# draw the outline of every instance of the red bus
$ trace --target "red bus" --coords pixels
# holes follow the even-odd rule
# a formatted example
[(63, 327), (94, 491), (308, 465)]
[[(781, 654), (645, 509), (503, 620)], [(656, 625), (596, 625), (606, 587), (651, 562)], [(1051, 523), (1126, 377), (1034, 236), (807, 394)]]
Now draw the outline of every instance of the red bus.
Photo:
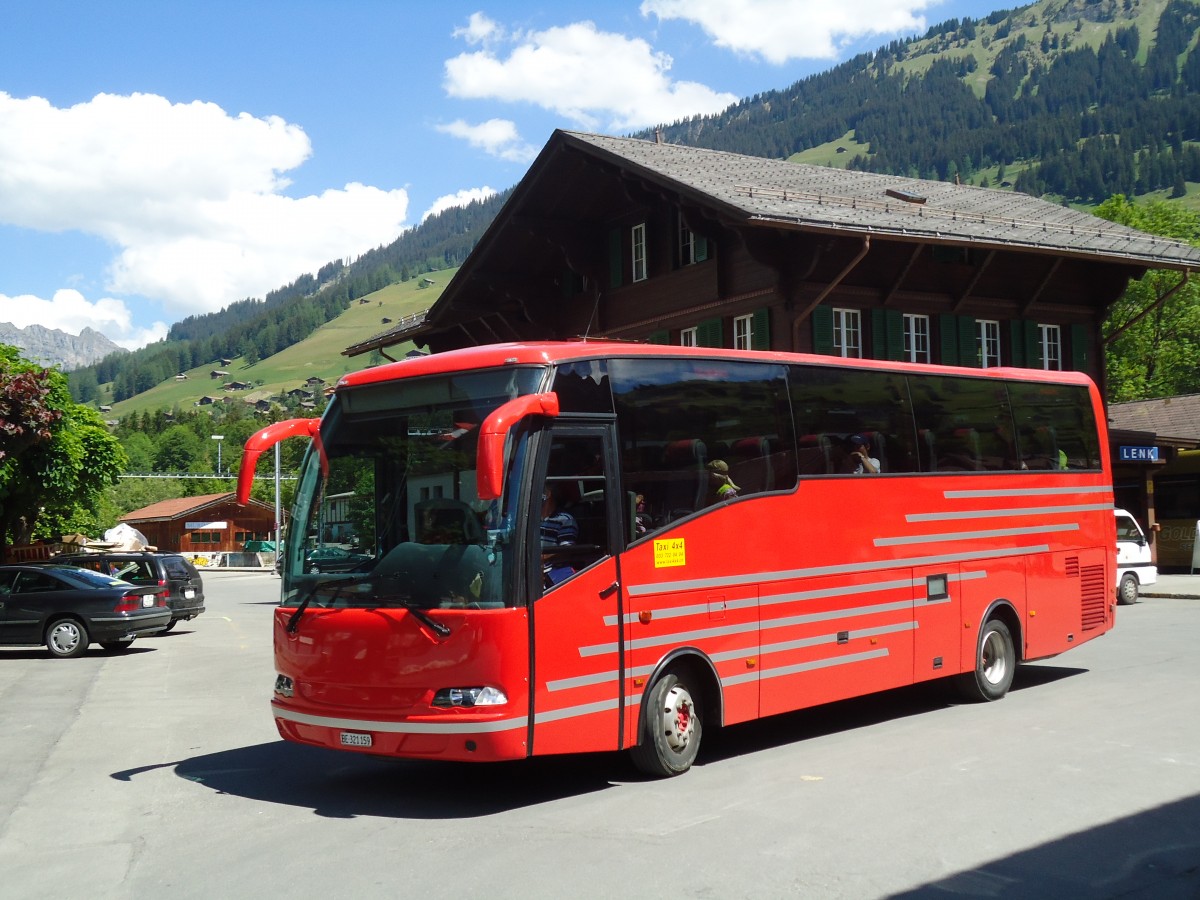
[[(390, 756), (483, 761), (572, 752), (628, 749), (642, 771), (668, 777), (691, 767), (705, 730), (936, 678), (952, 678), (970, 699), (1003, 698), (1019, 662), (1050, 657), (1106, 632), (1114, 622), (1115, 532), (1105, 418), (1097, 390), (1084, 374), (1010, 369), (982, 370), (786, 354), (582, 341), (485, 346), (409, 359), (342, 377), (322, 418), (273, 424), (248, 440), (238, 490), (247, 498), (261, 452), (292, 434), (311, 437), (283, 550), (281, 603), (274, 616), (275, 687), (272, 706), (279, 733), (289, 741)], [(342, 503), (336, 543), (328, 520), (330, 496)]]

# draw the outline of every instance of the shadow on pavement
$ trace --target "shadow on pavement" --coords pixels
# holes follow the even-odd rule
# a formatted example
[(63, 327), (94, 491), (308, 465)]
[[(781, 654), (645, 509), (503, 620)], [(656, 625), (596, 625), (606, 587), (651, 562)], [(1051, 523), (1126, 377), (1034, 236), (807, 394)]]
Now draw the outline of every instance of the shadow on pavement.
[[(336, 818), (363, 816), (423, 819), (451, 819), (483, 816), (603, 790), (621, 783), (645, 780), (623, 753), (599, 753), (485, 764), (385, 759), (277, 741), (112, 773), (111, 778), (127, 782), (148, 771), (172, 767), (176, 775), (223, 794), (311, 809), (318, 815)], [(931, 682), (707, 732), (698, 767), (817, 737), (947, 708), (957, 702), (944, 682)], [(1022, 690), (1075, 675), (1085, 670), (1058, 667), (1024, 666), (1019, 669), (1012, 690)]]
[(1121, 898), (1125, 900), (1179, 900), (1200, 896), (1200, 797), (1193, 796), (1052, 841), (969, 870), (963, 871), (894, 896), (901, 898), (950, 897), (1017, 897), (1029, 900)]

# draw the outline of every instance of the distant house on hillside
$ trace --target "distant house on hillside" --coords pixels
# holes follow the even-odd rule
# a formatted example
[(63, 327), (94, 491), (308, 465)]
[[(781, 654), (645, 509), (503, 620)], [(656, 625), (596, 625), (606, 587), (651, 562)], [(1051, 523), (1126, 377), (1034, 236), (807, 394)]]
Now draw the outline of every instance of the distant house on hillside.
[(196, 400), (194, 405), (199, 406), (210, 405), (216, 403), (223, 402), (224, 398), (205, 395)]
[(245, 390), (249, 389), (251, 386), (248, 382), (232, 381), (223, 385), (223, 390), (227, 392)]
[(217, 379), (221, 378), (228, 377), (229, 373), (228, 371), (218, 369), (210, 371), (210, 379)]
[(181, 372), (176, 375), (175, 378), (176, 381), (184, 381), (188, 379), (188, 374)]
[(325, 385), (325, 380), (319, 377), (315, 376), (311, 376), (305, 380), (305, 384), (311, 387), (314, 387), (318, 385)]

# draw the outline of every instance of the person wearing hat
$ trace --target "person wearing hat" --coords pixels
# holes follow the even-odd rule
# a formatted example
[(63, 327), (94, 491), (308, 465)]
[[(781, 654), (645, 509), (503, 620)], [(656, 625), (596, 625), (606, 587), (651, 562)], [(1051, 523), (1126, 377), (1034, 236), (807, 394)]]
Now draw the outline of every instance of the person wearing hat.
[(880, 464), (878, 459), (869, 456), (869, 441), (862, 434), (855, 434), (848, 439), (851, 448), (850, 461), (852, 467), (851, 474), (862, 474), (866, 473), (877, 474), (880, 470)]
[(728, 465), (723, 459), (713, 459), (706, 465), (709, 475), (709, 484), (710, 492), (715, 498), (714, 502), (731, 500), (737, 497), (740, 489), (730, 478)]

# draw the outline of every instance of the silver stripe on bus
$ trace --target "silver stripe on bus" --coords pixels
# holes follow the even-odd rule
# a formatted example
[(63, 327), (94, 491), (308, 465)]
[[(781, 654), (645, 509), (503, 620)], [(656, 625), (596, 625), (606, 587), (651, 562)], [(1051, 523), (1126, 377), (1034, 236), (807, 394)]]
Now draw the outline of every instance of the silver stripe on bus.
[[(725, 601), (725, 611), (784, 603), (868, 593), (883, 590), (912, 587), (913, 581), (907, 579), (851, 585), (840, 587), (791, 592), (759, 597), (742, 598)], [(656, 620), (708, 614), (709, 606), (708, 602), (677, 607), (654, 608), (650, 610)], [(639, 620), (640, 613), (627, 613), (623, 618), (624, 623), (629, 624)], [(617, 616), (605, 616), (603, 621), (606, 626), (617, 625)]]
[(606, 700), (565, 708), (535, 712), (534, 717), (535, 725), (570, 718), (584, 716), (616, 709), (620, 706), (617, 696)]
[(862, 573), (871, 571), (975, 561), (1049, 552), (1049, 545), (1043, 544), (984, 550), (976, 550), (909, 558), (880, 560), (770, 572), (764, 572), (638, 585), (631, 585), (626, 589), (630, 597), (699, 589), (726, 588), (772, 581), (779, 581), (829, 575)]
[[(716, 663), (779, 652), (837, 643), (838, 632), (830, 632), (825, 634), (760, 646), (745, 647), (714, 654), (710, 658)], [(619, 676), (618, 670), (610, 669), (600, 672), (548, 682), (546, 688), (551, 692), (614, 682)], [(850, 631), (847, 639), (852, 640), (914, 630), (918, 627), (916, 622), (908, 621), (900, 623)], [(632, 668), (626, 674), (627, 679), (651, 674), (658, 664), (653, 664)]]
[(759, 673), (753, 672), (722, 679), (721, 684), (726, 687), (757, 680), (761, 680), (795, 674), (818, 669), (855, 663), (888, 656), (889, 652), (885, 647), (880, 649), (842, 656), (804, 662)]
[(527, 727), (529, 718), (523, 715), (504, 719), (462, 723), (449, 721), (443, 722), (399, 722), (364, 720), (307, 714), (272, 706), (274, 717), (303, 724), (342, 730), (403, 734), (473, 734), (502, 732)]
[(1075, 487), (1028, 488), (1002, 489), (946, 490), (942, 495), (947, 499), (971, 499), (1005, 497), (1048, 496), (1056, 495), (1110, 493), (1112, 489), (1108, 486), (1083, 486)]
[(895, 546), (952, 541), (982, 540), (1000, 537), (1007, 537), (1073, 531), (1078, 531), (1080, 527), (1078, 523), (1035, 526), (1021, 528), (999, 529), (976, 531), (878, 538), (874, 539), (874, 545), (878, 547)]
[(1112, 504), (1088, 504), (1082, 505), (1031, 507), (958, 511), (908, 514), (905, 518), (909, 523), (1023, 516), (1040, 516), (1058, 514), (1093, 512), (1110, 509)]
[[(910, 597), (901, 601), (850, 608), (844, 608), (814, 613), (729, 625), (643, 638), (630, 641), (625, 645), (630, 649), (644, 649), (669, 644), (695, 643), (701, 640), (826, 621), (911, 609), (915, 599)], [(597, 656), (616, 652), (618, 648), (617, 642), (579, 647), (580, 657)]]

